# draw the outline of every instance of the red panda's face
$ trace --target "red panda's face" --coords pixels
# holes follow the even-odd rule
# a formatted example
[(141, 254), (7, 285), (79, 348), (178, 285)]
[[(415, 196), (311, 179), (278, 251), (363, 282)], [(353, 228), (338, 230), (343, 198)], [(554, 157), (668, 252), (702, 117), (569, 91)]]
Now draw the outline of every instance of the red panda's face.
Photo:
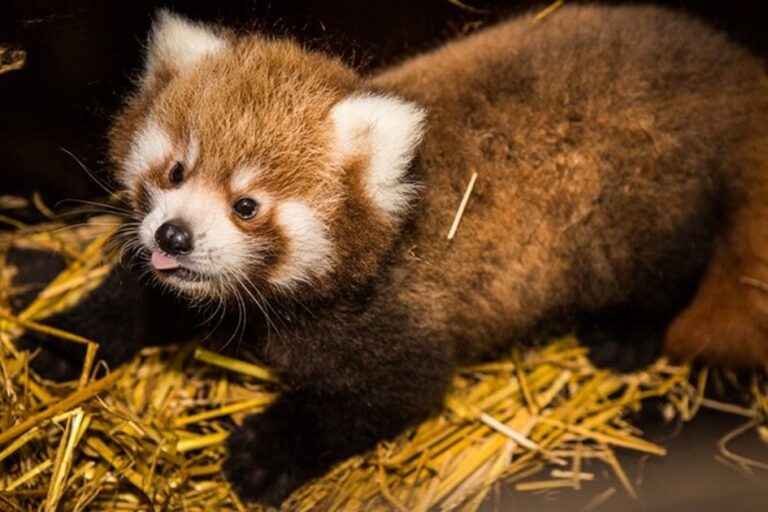
[[(139, 91), (116, 121), (111, 140), (119, 181), (140, 219), (134, 244), (159, 280), (196, 300), (221, 300), (296, 293), (328, 280), (356, 247), (343, 226), (352, 222), (381, 228), (382, 233), (399, 225), (414, 190), (403, 178), (421, 134), (424, 113), (416, 106), (392, 97), (364, 93), (354, 73), (336, 61), (304, 51), (292, 43), (267, 41), (254, 36), (237, 39), (163, 12), (154, 26), (145, 73)], [(365, 218), (349, 219), (350, 209)]]

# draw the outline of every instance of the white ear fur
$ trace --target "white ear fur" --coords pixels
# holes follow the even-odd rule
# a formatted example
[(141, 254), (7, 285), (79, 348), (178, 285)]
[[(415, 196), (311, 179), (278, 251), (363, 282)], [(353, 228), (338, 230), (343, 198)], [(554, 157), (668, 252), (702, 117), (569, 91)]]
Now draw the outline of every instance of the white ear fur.
[(150, 84), (162, 71), (177, 74), (191, 68), (206, 56), (218, 53), (228, 46), (228, 41), (214, 30), (200, 23), (195, 22), (162, 8), (158, 13), (152, 27), (148, 45), (148, 50), (144, 78), (145, 84)]
[(335, 130), (336, 149), (343, 161), (356, 156), (368, 157), (368, 167), (364, 182), (367, 194), (384, 215), (395, 220), (406, 211), (414, 192), (414, 186), (402, 181), (413, 158), (417, 147), (423, 136), (426, 112), (415, 104), (393, 96), (368, 94), (348, 97), (335, 105), (330, 113)]

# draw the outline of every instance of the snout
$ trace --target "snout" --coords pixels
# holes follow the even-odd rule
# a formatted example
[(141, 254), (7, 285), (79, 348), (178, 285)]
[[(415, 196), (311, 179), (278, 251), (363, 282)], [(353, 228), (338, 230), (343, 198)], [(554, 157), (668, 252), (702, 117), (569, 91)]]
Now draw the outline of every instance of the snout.
[(194, 249), (194, 242), (193, 237), (187, 225), (178, 219), (174, 219), (164, 223), (156, 230), (154, 238), (161, 250), (170, 255), (176, 256), (189, 254)]

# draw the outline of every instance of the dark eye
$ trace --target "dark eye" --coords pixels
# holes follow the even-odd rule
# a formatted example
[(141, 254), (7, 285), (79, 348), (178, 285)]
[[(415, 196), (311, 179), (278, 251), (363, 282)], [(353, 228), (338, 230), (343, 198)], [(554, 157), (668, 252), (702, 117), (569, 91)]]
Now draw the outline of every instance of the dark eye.
[(240, 218), (245, 219), (249, 219), (255, 216), (259, 208), (259, 204), (254, 200), (250, 198), (240, 198), (234, 205), (234, 209), (236, 213)]
[(181, 184), (184, 180), (185, 174), (185, 170), (183, 166), (180, 162), (176, 162), (169, 172), (169, 180), (173, 185), (177, 185)]

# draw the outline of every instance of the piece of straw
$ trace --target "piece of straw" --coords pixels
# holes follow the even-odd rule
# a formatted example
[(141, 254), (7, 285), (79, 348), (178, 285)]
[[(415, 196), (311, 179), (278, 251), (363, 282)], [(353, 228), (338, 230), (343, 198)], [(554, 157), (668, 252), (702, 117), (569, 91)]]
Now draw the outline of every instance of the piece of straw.
[(478, 176), (478, 172), (473, 172), (468, 185), (463, 196), (448, 233), (447, 238), (449, 241), (454, 239), (468, 202)]

